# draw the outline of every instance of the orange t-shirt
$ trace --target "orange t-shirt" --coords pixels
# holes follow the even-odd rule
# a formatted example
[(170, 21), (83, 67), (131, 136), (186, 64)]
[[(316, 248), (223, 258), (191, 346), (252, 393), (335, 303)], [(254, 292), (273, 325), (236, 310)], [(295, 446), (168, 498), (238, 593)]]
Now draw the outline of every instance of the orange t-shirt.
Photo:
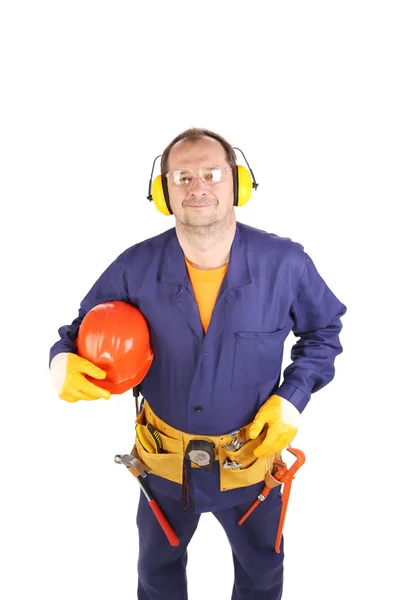
[(185, 256), (185, 261), (192, 286), (199, 310), (200, 317), (205, 333), (207, 331), (211, 318), (213, 310), (219, 291), (220, 287), (228, 268), (228, 264), (216, 269), (198, 269), (192, 266)]

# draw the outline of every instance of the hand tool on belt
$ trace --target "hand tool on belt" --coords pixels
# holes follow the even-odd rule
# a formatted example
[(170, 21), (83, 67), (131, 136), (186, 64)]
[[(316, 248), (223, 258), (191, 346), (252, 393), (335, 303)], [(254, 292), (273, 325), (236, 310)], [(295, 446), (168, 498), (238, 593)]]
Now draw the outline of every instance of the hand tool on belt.
[(274, 461), (274, 468), (271, 473), (266, 476), (266, 485), (256, 500), (245, 513), (238, 523), (240, 526), (246, 520), (253, 511), (267, 496), (271, 490), (281, 484), (284, 484), (282, 495), (282, 506), (275, 547), (275, 552), (280, 554), (280, 547), (282, 534), (288, 503), (292, 483), (295, 474), (305, 461), (305, 455), (301, 450), (289, 447), (287, 449), (290, 453), (296, 456), (296, 460), (288, 470), (286, 463), (278, 460)]
[(225, 448), (229, 451), (237, 451), (243, 446), (244, 442), (244, 435), (242, 430), (240, 429), (236, 429), (232, 431), (227, 434), (233, 437), (229, 444), (225, 444)]
[(167, 519), (149, 490), (145, 484), (144, 479), (151, 471), (138, 459), (133, 450), (133, 454), (116, 455), (114, 458), (115, 462), (125, 465), (128, 469), (135, 477), (139, 484), (152, 510), (169, 541), (172, 546), (176, 546), (179, 545), (179, 540), (173, 530)]
[(215, 450), (214, 452), (215, 445), (214, 443), (203, 439), (192, 439), (187, 446), (185, 452), (185, 459), (195, 464), (203, 470), (207, 472), (210, 471), (215, 460)]
[[(185, 459), (189, 460), (205, 471), (210, 471), (215, 460), (215, 443), (202, 439), (194, 439), (189, 442), (185, 452)], [(229, 444), (224, 444), (224, 447), (229, 451), (233, 452), (238, 450), (244, 445), (244, 436), (241, 429), (235, 429), (226, 435), (233, 437)], [(239, 468), (241, 465), (235, 461), (226, 460), (224, 464), (224, 468)]]
[[(206, 472), (211, 471), (215, 458), (215, 443), (209, 440), (203, 439), (191, 439), (186, 447), (184, 456), (182, 490), (181, 502), (186, 499), (186, 509), (189, 505), (189, 498), (187, 472), (186, 463), (193, 463)], [(224, 445), (227, 450), (234, 452), (240, 449), (244, 443), (244, 435), (239, 428), (227, 434), (232, 438), (229, 444)], [(242, 464), (229, 458), (227, 458), (222, 465), (224, 469), (240, 469)]]
[(137, 436), (140, 442), (145, 450), (150, 453), (158, 453), (156, 454), (164, 453), (162, 442), (159, 434), (150, 423), (146, 423), (148, 425), (136, 424), (135, 428)]

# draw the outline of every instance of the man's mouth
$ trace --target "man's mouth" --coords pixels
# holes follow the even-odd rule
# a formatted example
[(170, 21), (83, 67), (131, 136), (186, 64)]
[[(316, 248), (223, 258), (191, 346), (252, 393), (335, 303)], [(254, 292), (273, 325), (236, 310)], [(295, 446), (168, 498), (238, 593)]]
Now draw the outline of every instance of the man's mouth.
[(193, 208), (200, 208), (214, 206), (215, 204), (215, 202), (198, 203), (186, 202), (182, 204), (184, 205), (182, 206)]

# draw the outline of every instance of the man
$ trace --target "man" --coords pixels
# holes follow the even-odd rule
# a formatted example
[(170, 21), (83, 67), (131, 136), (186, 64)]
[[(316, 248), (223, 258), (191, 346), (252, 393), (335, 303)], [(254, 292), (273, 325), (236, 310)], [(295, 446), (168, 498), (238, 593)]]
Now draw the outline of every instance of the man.
[[(237, 165), (234, 150), (223, 137), (207, 130), (190, 129), (177, 136), (166, 148), (161, 159), (162, 187), (153, 185), (153, 198), (159, 210), (176, 218), (174, 228), (125, 250), (103, 273), (82, 302), (78, 318), (59, 330), (60, 338), (50, 351), (51, 373), (60, 397), (65, 400), (109, 398), (109, 393), (100, 386), (105, 372), (78, 357), (75, 341), (82, 318), (96, 304), (119, 299), (137, 306), (149, 323), (154, 360), (140, 387), (144, 404), (138, 423), (156, 425), (167, 448), (163, 454), (151, 454), (137, 442), (139, 457), (153, 469), (148, 484), (181, 542), (172, 548), (141, 493), (137, 518), (140, 540), (138, 571), (138, 596), (139, 600), (186, 599), (186, 548), (196, 528), (202, 512), (211, 511), (223, 526), (232, 549), (235, 573), (232, 600), (280, 600), (283, 590), (283, 543), (279, 554), (274, 549), (281, 508), (281, 489), (277, 486), (240, 527), (238, 521), (263, 489), (266, 472), (272, 469), (274, 456), (291, 443), (297, 432), (299, 417), (313, 393), (334, 379), (334, 359), (342, 350), (339, 338), (345, 307), (330, 290), (299, 243), (236, 222), (235, 206), (245, 203), (241, 182), (235, 181)], [(280, 383), (284, 341), (291, 330), (299, 339), (291, 350), (292, 363), (286, 368)], [(205, 560), (215, 560), (219, 554), (210, 542), (210, 554)], [(86, 380), (84, 374), (99, 378), (98, 387)], [(229, 442), (240, 439), (242, 446), (233, 447)]]

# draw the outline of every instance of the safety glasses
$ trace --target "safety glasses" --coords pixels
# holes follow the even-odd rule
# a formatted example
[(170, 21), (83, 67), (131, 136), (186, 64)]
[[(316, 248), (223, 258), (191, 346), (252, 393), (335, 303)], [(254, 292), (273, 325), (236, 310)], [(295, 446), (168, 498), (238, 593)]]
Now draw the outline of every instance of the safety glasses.
[(165, 174), (171, 184), (175, 186), (191, 187), (196, 179), (199, 178), (207, 185), (213, 185), (227, 180), (231, 175), (231, 167), (206, 167), (208, 168), (192, 169), (184, 169), (171, 171)]

